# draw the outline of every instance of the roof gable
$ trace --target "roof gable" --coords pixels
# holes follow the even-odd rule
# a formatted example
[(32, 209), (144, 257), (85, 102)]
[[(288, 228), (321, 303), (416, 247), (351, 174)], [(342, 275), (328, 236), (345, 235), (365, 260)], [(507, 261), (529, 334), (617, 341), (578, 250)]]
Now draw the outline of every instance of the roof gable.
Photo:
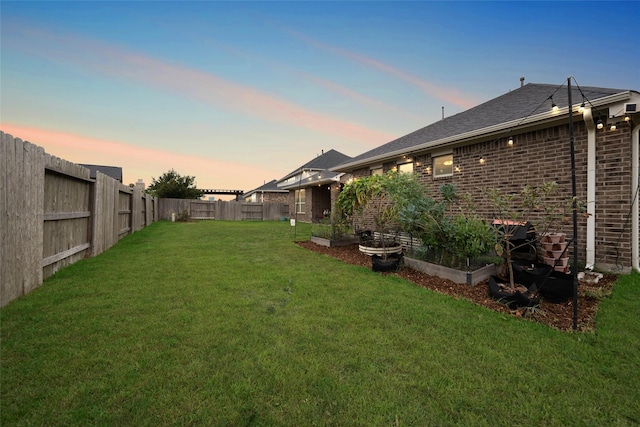
[(279, 180), (281, 182), (291, 177), (301, 173), (301, 171), (306, 170), (320, 171), (332, 168), (348, 161), (352, 158), (333, 149), (330, 150), (325, 152), (297, 168)]

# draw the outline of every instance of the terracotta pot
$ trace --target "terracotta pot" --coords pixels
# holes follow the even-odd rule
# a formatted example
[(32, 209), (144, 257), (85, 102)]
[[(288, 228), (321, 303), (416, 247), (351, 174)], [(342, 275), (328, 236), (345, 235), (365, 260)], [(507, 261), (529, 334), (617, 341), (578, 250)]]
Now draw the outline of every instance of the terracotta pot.
[(544, 251), (552, 251), (556, 245), (557, 244), (555, 244), (551, 242), (542, 242), (541, 245)]
[(563, 243), (565, 240), (565, 234), (563, 233), (550, 233), (546, 235), (545, 234), (544, 238), (546, 242), (549, 242), (557, 244), (558, 243)]
[(568, 258), (569, 254), (567, 251), (561, 250), (553, 250), (549, 252), (551, 252), (554, 259), (560, 258), (560, 256), (564, 254), (564, 257), (562, 258)]

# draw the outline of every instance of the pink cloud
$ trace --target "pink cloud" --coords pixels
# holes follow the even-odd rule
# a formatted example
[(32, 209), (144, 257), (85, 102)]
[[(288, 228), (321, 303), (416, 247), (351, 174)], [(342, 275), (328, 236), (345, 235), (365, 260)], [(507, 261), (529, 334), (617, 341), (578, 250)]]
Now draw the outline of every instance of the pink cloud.
[[(299, 78), (304, 79), (324, 88), (336, 94), (360, 104), (368, 108), (402, 115), (404, 117), (411, 117), (417, 121), (423, 120), (424, 117), (390, 104), (381, 101), (365, 95), (359, 92), (317, 75), (295, 69), (283, 63), (274, 60), (270, 57), (260, 57), (260, 61), (269, 65), (270, 67), (280, 69), (294, 74)], [(218, 42), (209, 42), (218, 48), (224, 49), (230, 52), (234, 55), (250, 59), (256, 59), (259, 55), (254, 52), (250, 53), (236, 47)]]
[(297, 31), (289, 29), (288, 31), (296, 37), (319, 49), (325, 50), (344, 57), (351, 60), (368, 66), (399, 78), (420, 88), (424, 93), (428, 95), (461, 107), (467, 109), (477, 105), (478, 101), (465, 96), (456, 89), (439, 86), (413, 75), (393, 66), (363, 55), (338, 47), (324, 43), (309, 37)]
[(157, 178), (172, 168), (182, 175), (195, 176), (198, 188), (229, 188), (247, 191), (261, 185), (264, 179), (280, 178), (286, 171), (248, 165), (234, 162), (222, 161), (205, 157), (186, 155), (167, 151), (136, 146), (120, 142), (93, 138), (74, 134), (5, 123), (1, 123), (1, 131), (44, 148), (47, 153), (75, 163), (97, 164), (123, 167), (124, 184), (134, 183), (141, 178), (149, 185), (152, 177)]
[[(393, 139), (397, 136), (386, 132), (367, 128), (356, 123), (312, 110), (249, 86), (236, 83), (217, 76), (211, 73), (167, 62), (83, 37), (54, 34), (21, 26), (13, 31), (19, 31), (27, 37), (59, 42), (63, 49), (48, 49), (38, 44), (28, 44), (24, 47), (36, 54), (47, 57), (54, 61), (73, 62), (78, 65), (112, 77), (137, 81), (195, 99), (218, 108), (229, 109), (248, 115), (337, 137), (355, 141), (368, 147), (375, 146)], [(22, 46), (26, 43), (24, 39), (19, 42)]]
[(299, 74), (315, 83), (343, 96), (351, 99), (370, 108), (389, 111), (394, 113), (412, 117), (417, 121), (421, 120), (424, 118), (413, 113), (412, 113), (380, 101), (329, 80), (308, 73), (300, 72), (297, 74)]

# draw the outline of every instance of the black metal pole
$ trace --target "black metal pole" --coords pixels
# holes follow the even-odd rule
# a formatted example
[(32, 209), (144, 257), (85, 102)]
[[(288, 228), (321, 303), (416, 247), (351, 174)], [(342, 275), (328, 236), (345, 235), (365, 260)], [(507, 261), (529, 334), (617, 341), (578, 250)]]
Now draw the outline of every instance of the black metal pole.
[(295, 190), (294, 193), (294, 241), (297, 241), (297, 226), (298, 220), (297, 222), (298, 214), (298, 199), (300, 196), (300, 191), (302, 183), (302, 175), (304, 171), (304, 167), (301, 167), (301, 170), (299, 180), (299, 184), (297, 192)]
[(577, 330), (578, 306), (578, 281), (577, 277), (578, 255), (577, 220), (577, 200), (575, 155), (574, 130), (572, 104), (571, 81), (571, 77), (568, 77), (568, 93), (569, 115), (569, 132), (570, 142), (571, 164), (572, 192), (573, 229), (573, 261), (571, 270), (573, 278), (573, 331)]

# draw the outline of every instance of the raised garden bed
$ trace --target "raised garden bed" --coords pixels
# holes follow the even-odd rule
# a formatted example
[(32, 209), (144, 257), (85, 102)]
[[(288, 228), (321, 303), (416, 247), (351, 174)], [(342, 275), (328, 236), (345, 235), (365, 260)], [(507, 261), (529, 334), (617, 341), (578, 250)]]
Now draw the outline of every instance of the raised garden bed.
[(358, 242), (360, 240), (356, 237), (342, 237), (338, 239), (329, 239), (315, 236), (311, 236), (311, 242), (322, 246), (331, 247), (347, 246)]
[(466, 284), (474, 286), (483, 281), (488, 279), (491, 275), (495, 275), (499, 273), (500, 268), (494, 264), (489, 264), (481, 268), (470, 271), (464, 271), (435, 264), (406, 256), (404, 259), (405, 266), (424, 273), (453, 281), (458, 284)]

